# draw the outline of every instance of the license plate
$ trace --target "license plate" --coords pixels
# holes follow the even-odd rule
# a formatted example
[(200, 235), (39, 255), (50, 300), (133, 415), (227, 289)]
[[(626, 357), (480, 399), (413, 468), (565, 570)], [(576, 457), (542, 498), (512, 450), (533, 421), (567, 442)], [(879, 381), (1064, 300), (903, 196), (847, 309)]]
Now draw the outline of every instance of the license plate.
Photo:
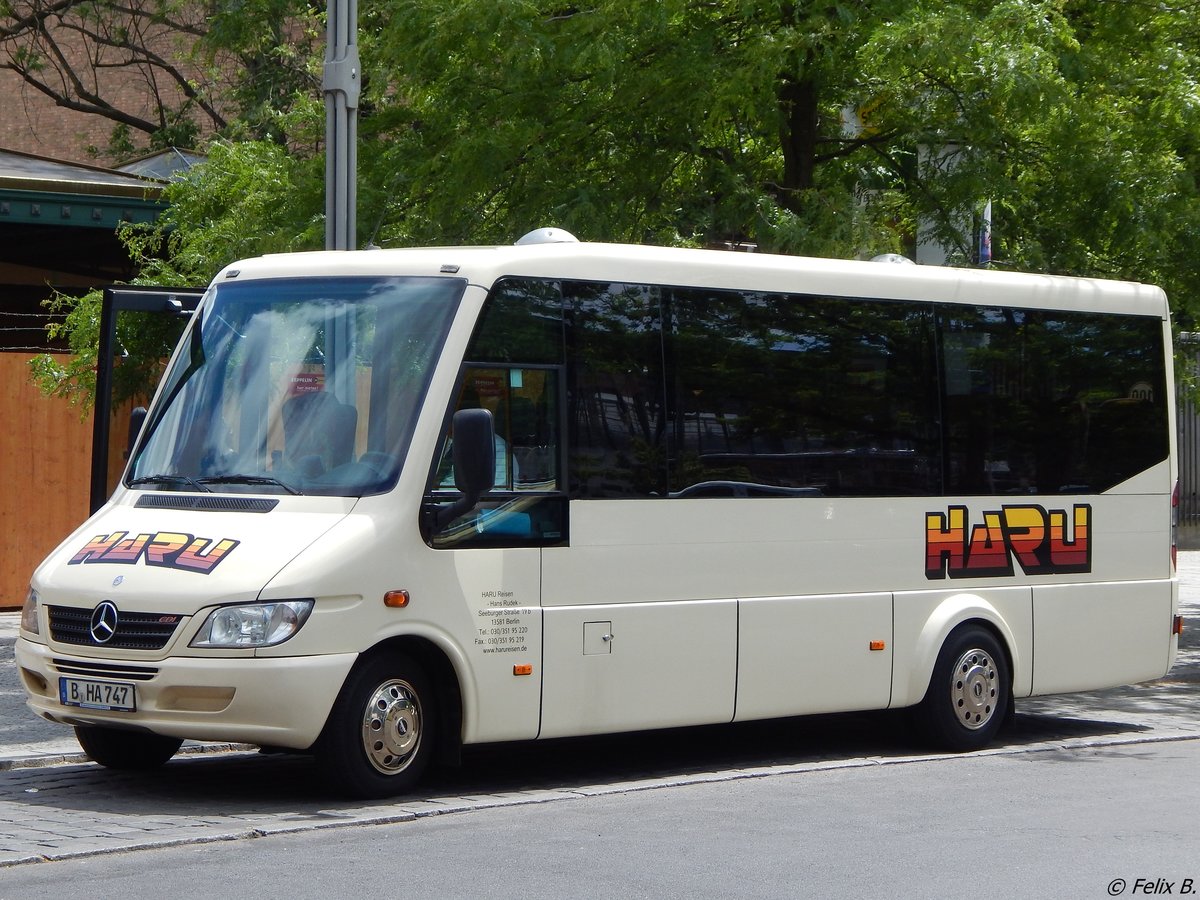
[(80, 679), (63, 677), (60, 681), (60, 701), (63, 705), (100, 710), (136, 711), (136, 701), (134, 685), (126, 683)]

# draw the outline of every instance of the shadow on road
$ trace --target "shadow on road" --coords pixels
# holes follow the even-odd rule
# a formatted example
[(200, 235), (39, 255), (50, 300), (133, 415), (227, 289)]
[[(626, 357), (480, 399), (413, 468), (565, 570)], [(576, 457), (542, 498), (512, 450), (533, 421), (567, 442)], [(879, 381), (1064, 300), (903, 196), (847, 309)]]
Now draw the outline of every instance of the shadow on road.
[[(305, 757), (248, 753), (180, 758), (149, 774), (106, 770), (92, 764), (12, 771), (0, 775), (0, 793), (11, 803), (101, 814), (137, 813), (140, 818), (195, 816), (207, 820), (272, 813), (281, 822), (339, 821), (339, 810), (402, 806), (411, 802), (535, 791), (575, 791), (656, 779), (690, 779), (702, 775), (812, 764), (837, 765), (905, 758), (930, 752), (910, 733), (903, 711), (817, 716), (773, 721), (465, 748), (461, 767), (434, 770), (420, 790), (400, 799), (372, 804), (344, 801), (322, 786), (313, 763)], [(1140, 733), (1145, 727), (1110, 720), (1018, 713), (997, 746), (1017, 747), (1051, 741)]]

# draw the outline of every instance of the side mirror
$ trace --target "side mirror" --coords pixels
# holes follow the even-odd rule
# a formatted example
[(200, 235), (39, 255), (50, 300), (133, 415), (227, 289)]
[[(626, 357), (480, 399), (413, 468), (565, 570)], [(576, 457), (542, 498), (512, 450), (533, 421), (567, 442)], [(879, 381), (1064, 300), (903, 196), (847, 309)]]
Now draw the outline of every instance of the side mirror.
[(139, 406), (135, 408), (131, 411), (129, 424), (127, 445), (124, 453), (124, 457), (127, 461), (131, 455), (143, 425), (147, 416), (147, 408)]
[(487, 409), (461, 409), (453, 415), (452, 430), (452, 455), (455, 486), (463, 496), (448, 506), (436, 508), (433, 514), (433, 528), (438, 531), (474, 507), (482, 495), (492, 488), (495, 480), (495, 440), (492, 414)]
[(485, 409), (474, 408), (458, 410), (453, 417), (452, 431), (453, 439), (452, 451), (455, 488), (471, 499), (472, 507), (480, 496), (493, 486), (495, 478), (495, 439), (492, 413)]

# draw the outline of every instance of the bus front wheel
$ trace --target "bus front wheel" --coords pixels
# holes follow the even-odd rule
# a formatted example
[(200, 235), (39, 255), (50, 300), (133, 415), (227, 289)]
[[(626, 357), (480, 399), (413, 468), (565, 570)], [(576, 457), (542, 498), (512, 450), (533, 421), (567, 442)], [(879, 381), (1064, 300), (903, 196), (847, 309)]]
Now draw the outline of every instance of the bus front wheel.
[(399, 654), (386, 654), (369, 658), (351, 674), (340, 695), (316, 749), (317, 760), (328, 782), (341, 793), (364, 799), (383, 798), (402, 793), (416, 784), (428, 766), (436, 732), (432, 686), (422, 668), (409, 657)]
[(952, 632), (941, 648), (924, 698), (915, 711), (917, 724), (931, 743), (945, 750), (960, 752), (982, 749), (990, 744), (1008, 717), (1012, 702), (1010, 673), (1004, 650), (992, 632), (977, 625), (965, 625)]

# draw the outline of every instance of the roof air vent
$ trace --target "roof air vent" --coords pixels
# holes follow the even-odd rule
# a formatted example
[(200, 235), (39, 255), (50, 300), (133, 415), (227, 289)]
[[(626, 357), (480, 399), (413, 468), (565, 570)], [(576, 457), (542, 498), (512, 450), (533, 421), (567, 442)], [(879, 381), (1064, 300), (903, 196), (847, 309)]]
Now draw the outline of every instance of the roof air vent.
[(516, 241), (516, 245), (528, 245), (552, 243), (577, 243), (578, 239), (574, 235), (561, 228), (544, 227), (531, 231)]

